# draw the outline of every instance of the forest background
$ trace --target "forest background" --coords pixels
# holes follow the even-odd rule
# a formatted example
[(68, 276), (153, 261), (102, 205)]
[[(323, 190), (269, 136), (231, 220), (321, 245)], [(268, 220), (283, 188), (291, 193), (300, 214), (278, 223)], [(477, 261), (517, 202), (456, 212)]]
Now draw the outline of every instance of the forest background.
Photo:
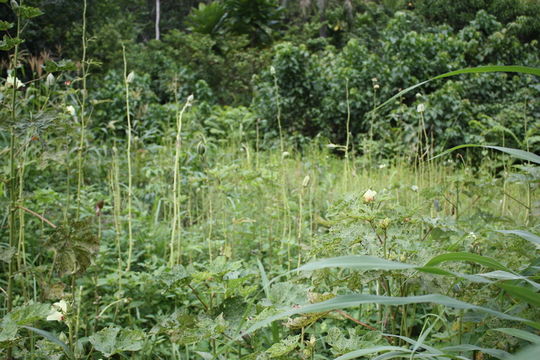
[[(10, 359), (337, 359), (406, 357), (412, 359), (531, 359), (540, 352), (539, 238), (540, 130), (540, 2), (536, 0), (316, 0), (224, 0), (214, 1), (168, 0), (0, 0), (0, 209), (0, 292), (1, 300), (0, 357)], [(409, 88), (434, 76), (466, 68), (471, 71)], [(445, 151), (467, 143), (478, 147)]]

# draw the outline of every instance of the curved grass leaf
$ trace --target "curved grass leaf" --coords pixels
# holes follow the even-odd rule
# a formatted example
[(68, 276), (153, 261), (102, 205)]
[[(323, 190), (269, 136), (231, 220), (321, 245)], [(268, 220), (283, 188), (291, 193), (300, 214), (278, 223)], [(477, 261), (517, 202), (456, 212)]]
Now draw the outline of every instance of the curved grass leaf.
[(463, 145), (456, 146), (441, 153), (431, 158), (430, 160), (447, 155), (449, 153), (459, 149), (471, 147), (478, 147), (494, 149), (508, 154), (516, 158), (532, 162), (540, 165), (540, 156), (530, 152), (522, 150), (517, 149), (498, 146), (487, 145), (471, 144), (465, 144)]
[(493, 259), (475, 254), (464, 252), (454, 252), (436, 256), (430, 260), (425, 265), (425, 267), (431, 267), (439, 264), (444, 262), (453, 261), (462, 261), (471, 262), (491, 268), (496, 270), (500, 270), (508, 272), (512, 272), (512, 271)]
[(497, 232), (505, 234), (511, 234), (516, 235), (526, 240), (527, 240), (536, 245), (540, 245), (540, 236), (538, 236), (529, 232), (522, 230), (498, 230)]
[(525, 323), (536, 328), (540, 329), (540, 323), (507, 314), (488, 308), (475, 305), (442, 295), (438, 294), (404, 297), (396, 297), (382, 296), (363, 294), (352, 294), (350, 295), (342, 295), (320, 303), (306, 305), (285, 311), (261, 321), (257, 322), (244, 332), (244, 334), (249, 334), (277, 320), (294, 315), (315, 312), (322, 312), (355, 307), (365, 304), (396, 305), (403, 305), (425, 303), (432, 303), (454, 308), (484, 312), (503, 319), (516, 321)]
[(388, 351), (397, 351), (404, 354), (409, 354), (413, 351), (403, 347), (391, 346), (379, 346), (377, 347), (373, 347), (366, 349), (362, 349), (353, 351), (338, 357), (334, 360), (346, 360), (353, 359), (364, 356), (372, 354), (377, 353)]
[(524, 330), (511, 328), (499, 328), (495, 329), (491, 329), (494, 331), (503, 332), (502, 333), (519, 338), (524, 340), (529, 341), (535, 344), (539, 344), (540, 346), (540, 336)]
[(474, 351), (478, 351), (489, 355), (493, 357), (498, 359), (505, 360), (511, 357), (511, 354), (505, 351), (498, 349), (488, 348), (484, 348), (469, 344), (461, 344), (459, 345), (446, 347), (441, 349), (442, 351), (447, 352), (457, 352)]
[(540, 294), (527, 288), (522, 286), (518, 286), (507, 283), (498, 283), (497, 286), (505, 290), (509, 294), (526, 302), (531, 305), (536, 306), (540, 306)]
[(536, 359), (540, 358), (540, 345), (532, 345), (519, 352), (519, 353), (511, 357), (511, 360), (529, 360)]
[(540, 76), (540, 69), (536, 68), (520, 66), (480, 66), (482, 67), (467, 68), (454, 71), (442, 74), (430, 79), (414, 85), (401, 91), (375, 108), (373, 111), (376, 111), (411, 91), (432, 81), (444, 78), (463, 74), (476, 73), (503, 72), (511, 72), (529, 74), (533, 75)]
[(21, 327), (31, 331), (37, 334), (58, 345), (62, 348), (64, 352), (68, 357), (68, 358), (73, 359), (74, 357), (71, 351), (67, 345), (56, 337), (55, 335), (47, 331), (24, 325)]
[(325, 259), (320, 260), (308, 263), (296, 269), (295, 271), (310, 271), (328, 268), (334, 268), (334, 267), (355, 269), (360, 270), (397, 270), (414, 269), (416, 266), (398, 262), (391, 261), (371, 256), (363, 255), (353, 255), (349, 256), (344, 256)]

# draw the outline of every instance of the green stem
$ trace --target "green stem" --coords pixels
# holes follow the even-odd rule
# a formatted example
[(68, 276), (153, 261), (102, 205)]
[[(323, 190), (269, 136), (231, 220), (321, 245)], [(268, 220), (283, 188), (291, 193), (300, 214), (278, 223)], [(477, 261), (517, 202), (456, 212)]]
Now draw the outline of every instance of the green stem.
[(131, 154), (132, 131), (130, 111), (129, 94), (129, 84), (127, 70), (127, 64), (125, 46), (122, 45), (123, 54), (124, 70), (125, 99), (126, 105), (127, 129), (127, 156), (128, 178), (128, 216), (127, 220), (128, 224), (128, 256), (126, 268), (126, 272), (130, 271), (131, 261), (132, 261), (133, 245), (132, 222), (132, 177)]
[(86, 32), (86, 22), (87, 0), (84, 0), (83, 13), (82, 41), (83, 51), (81, 65), (83, 86), (82, 91), (82, 96), (80, 116), (80, 133), (77, 166), (78, 170), (77, 191), (77, 209), (76, 216), (79, 220), (81, 205), (81, 193), (83, 181), (83, 156), (86, 124), (85, 113), (87, 93), (87, 87), (86, 80), (88, 68), (86, 64), (86, 49), (87, 45)]

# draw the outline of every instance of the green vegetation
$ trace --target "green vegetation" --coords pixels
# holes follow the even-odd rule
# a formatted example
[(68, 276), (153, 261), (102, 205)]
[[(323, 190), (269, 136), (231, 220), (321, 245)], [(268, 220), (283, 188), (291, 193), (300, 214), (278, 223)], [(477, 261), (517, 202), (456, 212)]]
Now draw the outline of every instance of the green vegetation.
[(0, 358), (11, 359), (313, 359), (536, 359), (540, 353), (540, 200), (540, 85), (539, 2), (529, 0), (437, 1), (276, 1), (270, 0), (174, 1), (76, 1), (0, 0), (0, 51), (0, 325)]

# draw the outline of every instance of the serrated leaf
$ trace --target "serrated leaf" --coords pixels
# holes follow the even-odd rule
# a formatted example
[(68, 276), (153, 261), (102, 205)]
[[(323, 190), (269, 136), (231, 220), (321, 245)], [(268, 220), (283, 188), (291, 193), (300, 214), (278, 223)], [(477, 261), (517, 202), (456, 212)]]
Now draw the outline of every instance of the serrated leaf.
[(298, 342), (300, 338), (300, 334), (295, 336), (289, 336), (279, 342), (274, 344), (268, 349), (266, 351), (270, 356), (270, 358), (277, 358), (285, 355), (289, 353), (294, 350), (298, 346)]
[(10, 319), (6, 317), (7, 318), (4, 318), (1, 324), (0, 339), (0, 343), (13, 341), (17, 339), (17, 333), (19, 328), (15, 322)]
[(37, 17), (43, 14), (43, 13), (39, 8), (23, 5), (19, 5), (16, 9), (15, 13), (22, 18), (27, 19), (29, 19)]
[(8, 317), (19, 326), (30, 324), (36, 321), (45, 319), (50, 312), (51, 307), (48, 304), (35, 303), (26, 305), (19, 307), (15, 309), (11, 312), (5, 316)]
[(116, 344), (116, 339), (121, 328), (115, 327), (109, 327), (103, 329), (89, 337), (89, 340), (96, 350), (100, 352), (106, 357), (110, 357), (117, 353)]
[(25, 41), (19, 38), (11, 38), (6, 35), (5, 34), (3, 38), (0, 42), (0, 51), (8, 51), (15, 47), (15, 46), (20, 44), (24, 42)]
[(7, 21), (0, 21), (0, 31), (5, 31), (13, 27), (14, 25), (14, 24)]

